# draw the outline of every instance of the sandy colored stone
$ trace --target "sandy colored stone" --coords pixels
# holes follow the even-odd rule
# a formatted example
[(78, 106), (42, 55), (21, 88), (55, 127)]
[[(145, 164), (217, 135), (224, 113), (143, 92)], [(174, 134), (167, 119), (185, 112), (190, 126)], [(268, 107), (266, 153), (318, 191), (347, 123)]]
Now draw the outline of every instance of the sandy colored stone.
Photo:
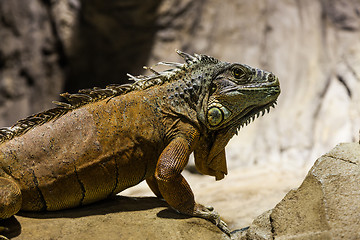
[(360, 177), (360, 143), (344, 143), (336, 146), (333, 150), (319, 158), (309, 172), (304, 181), (298, 189), (290, 191), (281, 202), (279, 202), (269, 215), (265, 214), (258, 217), (253, 223), (245, 235), (244, 233), (241, 239), (277, 239), (294, 239), (298, 240), (319, 239), (360, 239), (360, 187), (359, 183)]
[(16, 216), (22, 227), (21, 234), (13, 239), (19, 240), (38, 239), (47, 240), (74, 239), (85, 239), (89, 240), (94, 239), (164, 239), (196, 239), (213, 240), (230, 239), (211, 223), (203, 219), (189, 217), (179, 214), (168, 208), (166, 203), (154, 197), (136, 198), (119, 197), (79, 208), (56, 212), (40, 213), (22, 213), (22, 216)]

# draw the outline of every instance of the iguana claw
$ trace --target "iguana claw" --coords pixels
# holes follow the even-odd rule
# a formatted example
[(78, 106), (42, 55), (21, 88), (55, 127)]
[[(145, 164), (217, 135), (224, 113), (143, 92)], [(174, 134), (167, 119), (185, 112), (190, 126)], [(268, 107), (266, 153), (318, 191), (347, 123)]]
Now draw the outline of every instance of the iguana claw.
[(194, 215), (199, 217), (207, 219), (217, 226), (220, 230), (229, 236), (230, 236), (230, 232), (231, 232), (226, 223), (222, 220), (221, 221), (220, 215), (216, 212), (212, 206), (207, 206), (205, 207), (199, 204), (197, 204), (197, 209)]
[(230, 230), (225, 222), (218, 217), (218, 218), (213, 220), (212, 222), (223, 232), (229, 236), (230, 236), (231, 231)]
[(229, 236), (231, 235), (231, 232), (227, 225), (224, 221), (220, 219), (219, 223), (217, 224), (216, 224), (219, 229), (223, 232)]
[(0, 235), (0, 240), (8, 240), (8, 238), (3, 235), (1, 235), (2, 234), (7, 231), (8, 231), (8, 228), (4, 227), (5, 226), (0, 226)]
[(229, 236), (230, 236), (231, 231), (230, 230), (225, 222), (218, 217), (219, 218), (214, 219), (212, 222), (223, 232)]

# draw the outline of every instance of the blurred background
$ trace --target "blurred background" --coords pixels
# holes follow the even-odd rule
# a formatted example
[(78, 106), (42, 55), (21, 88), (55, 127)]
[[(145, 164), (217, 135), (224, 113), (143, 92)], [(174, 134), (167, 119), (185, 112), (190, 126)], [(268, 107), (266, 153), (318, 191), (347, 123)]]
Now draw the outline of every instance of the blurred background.
[[(254, 217), (275, 206), (290, 189), (298, 186), (315, 160), (341, 142), (358, 141), (360, 122), (360, 0), (230, 0), (224, 1), (208, 0), (28, 0), (0, 1), (0, 126), (11, 126), (14, 122), (31, 114), (53, 107), (51, 100), (57, 100), (60, 92), (75, 92), (79, 89), (127, 82), (126, 73), (144, 74), (143, 65), (151, 66), (160, 61), (182, 61), (174, 50), (179, 49), (185, 52), (207, 54), (224, 61), (244, 63), (273, 72), (279, 77), (282, 89), (277, 108), (243, 129), (232, 139), (227, 148), (229, 175), (221, 182), (215, 182), (212, 178), (195, 174), (190, 171), (184, 172), (199, 202), (214, 206), (233, 227), (243, 227), (249, 224)], [(138, 195), (151, 194), (143, 183), (139, 187), (128, 190), (123, 194)]]

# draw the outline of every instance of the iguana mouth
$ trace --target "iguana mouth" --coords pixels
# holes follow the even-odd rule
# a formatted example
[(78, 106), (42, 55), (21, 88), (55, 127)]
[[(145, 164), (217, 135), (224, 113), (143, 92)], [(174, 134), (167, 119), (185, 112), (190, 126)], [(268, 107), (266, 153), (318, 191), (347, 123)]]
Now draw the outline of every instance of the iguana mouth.
[(235, 92), (243, 94), (244, 93), (251, 91), (267, 91), (280, 92), (279, 84), (278, 80), (274, 82), (268, 82), (254, 83), (247, 85), (240, 85), (229, 87), (226, 88), (221, 91), (220, 94), (225, 94), (231, 92)]
[(229, 131), (236, 135), (242, 126), (243, 127), (247, 125), (256, 118), (264, 115), (266, 111), (269, 112), (271, 107), (275, 108), (277, 102), (277, 97), (280, 93), (280, 88), (277, 81), (276, 83), (271, 82), (264, 85), (264, 82), (258, 86), (253, 85), (251, 86), (239, 86), (231, 88), (225, 89), (222, 93), (234, 92), (246, 95), (252, 94), (256, 94), (256, 92), (267, 92), (267, 96), (264, 98), (271, 98), (266, 101), (271, 101), (259, 106), (255, 104), (248, 107), (243, 110), (236, 118), (231, 121), (233, 122), (230, 126)]
[(279, 85), (278, 80), (274, 82), (265, 82), (257, 83), (249, 85), (236, 86), (239, 91), (244, 90), (251, 90), (258, 91), (258, 90), (262, 91), (266, 90), (271, 89), (279, 90)]

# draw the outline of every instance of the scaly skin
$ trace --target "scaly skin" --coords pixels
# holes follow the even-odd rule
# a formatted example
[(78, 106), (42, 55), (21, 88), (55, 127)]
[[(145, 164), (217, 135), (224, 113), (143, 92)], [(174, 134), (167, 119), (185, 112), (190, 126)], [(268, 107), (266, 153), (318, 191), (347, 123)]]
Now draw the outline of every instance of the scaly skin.
[(20, 121), (11, 128), (0, 129), (0, 219), (10, 218), (20, 210), (31, 211), (50, 211), (64, 209), (88, 204), (118, 193), (145, 180), (156, 196), (164, 198), (171, 207), (181, 213), (204, 218), (213, 222), (226, 233), (230, 231), (214, 209), (195, 202), (194, 196), (189, 185), (181, 174), (188, 161), (189, 155), (194, 151), (196, 166), (200, 172), (222, 179), (227, 172), (225, 154), (225, 145), (243, 124), (247, 124), (249, 120), (274, 104), (280, 92), (278, 80), (273, 74), (244, 65), (222, 62), (204, 55), (190, 55), (177, 51), (185, 60), (186, 64), (170, 63), (162, 63), (176, 68), (159, 73), (150, 68), (154, 75), (134, 77), (130, 75), (136, 82), (129, 86), (114, 86), (101, 90), (86, 90), (77, 95), (63, 94), (70, 104), (58, 103), (59, 108), (35, 115)]

